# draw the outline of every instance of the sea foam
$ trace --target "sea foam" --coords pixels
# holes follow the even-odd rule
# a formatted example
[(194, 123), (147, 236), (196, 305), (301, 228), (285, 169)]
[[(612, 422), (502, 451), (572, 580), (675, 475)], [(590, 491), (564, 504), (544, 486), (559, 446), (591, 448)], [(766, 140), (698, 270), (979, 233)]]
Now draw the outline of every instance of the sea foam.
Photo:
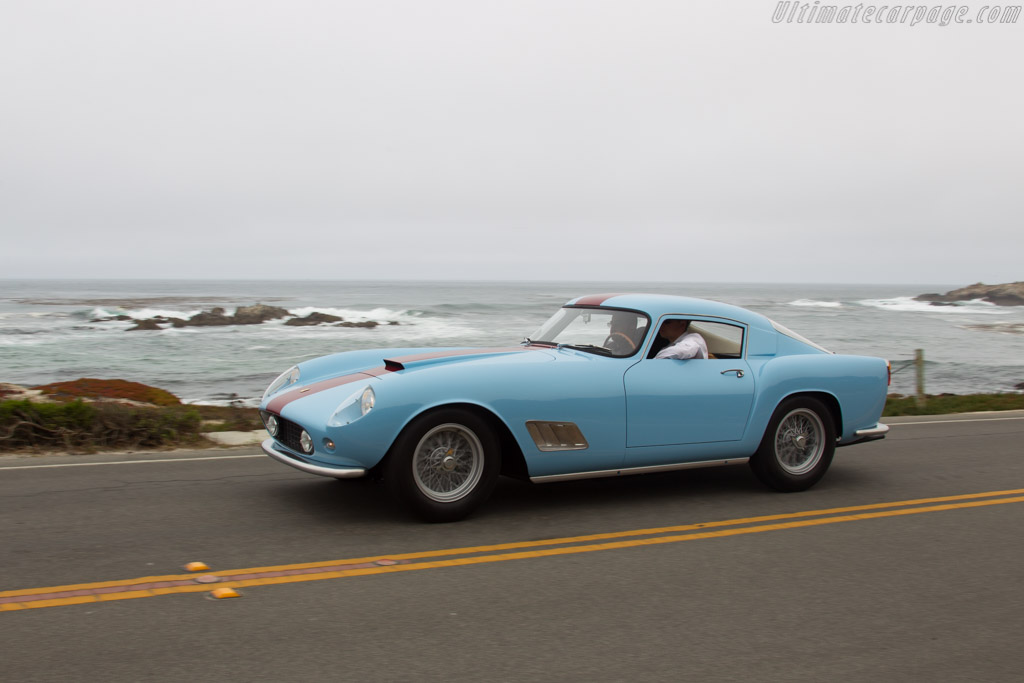
[(789, 306), (808, 307), (837, 308), (842, 308), (842, 303), (834, 301), (823, 301), (807, 299), (800, 299), (795, 301), (789, 302)]
[(980, 300), (950, 304), (938, 304), (918, 300), (913, 297), (896, 297), (885, 299), (867, 299), (856, 302), (864, 306), (897, 312), (915, 312), (953, 314), (973, 314), (1002, 315), (1012, 313), (1009, 309), (999, 307), (992, 303)]

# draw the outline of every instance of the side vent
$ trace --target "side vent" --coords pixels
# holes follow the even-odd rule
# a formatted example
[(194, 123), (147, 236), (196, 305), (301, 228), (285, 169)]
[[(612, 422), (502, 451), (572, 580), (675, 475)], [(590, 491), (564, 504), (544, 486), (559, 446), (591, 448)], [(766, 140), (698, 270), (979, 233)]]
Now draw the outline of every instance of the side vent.
[(583, 450), (588, 449), (588, 443), (575, 423), (560, 422), (528, 421), (526, 425), (527, 429), (539, 450), (543, 452)]

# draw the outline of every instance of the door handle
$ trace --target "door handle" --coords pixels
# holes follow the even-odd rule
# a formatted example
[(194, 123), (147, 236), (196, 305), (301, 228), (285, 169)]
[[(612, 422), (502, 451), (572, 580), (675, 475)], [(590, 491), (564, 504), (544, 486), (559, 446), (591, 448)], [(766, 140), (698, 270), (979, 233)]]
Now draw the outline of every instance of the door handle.
[(720, 372), (720, 374), (725, 374), (730, 373), (735, 371), (737, 378), (742, 378), (745, 374), (742, 369), (731, 369)]

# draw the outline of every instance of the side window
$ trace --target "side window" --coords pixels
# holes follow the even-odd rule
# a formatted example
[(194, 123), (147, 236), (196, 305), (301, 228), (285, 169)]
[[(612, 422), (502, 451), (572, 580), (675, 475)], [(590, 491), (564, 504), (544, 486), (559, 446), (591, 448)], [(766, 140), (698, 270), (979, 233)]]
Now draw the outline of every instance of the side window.
[(691, 323), (688, 331), (701, 333), (707, 343), (709, 353), (716, 358), (742, 358), (743, 346), (744, 328), (731, 324), (696, 320)]

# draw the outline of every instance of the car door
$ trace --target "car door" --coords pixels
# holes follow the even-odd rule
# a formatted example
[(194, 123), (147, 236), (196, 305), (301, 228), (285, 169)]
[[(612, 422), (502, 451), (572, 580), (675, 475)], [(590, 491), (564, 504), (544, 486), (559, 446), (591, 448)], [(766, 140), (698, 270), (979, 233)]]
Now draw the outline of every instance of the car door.
[(738, 324), (696, 320), (691, 323), (691, 331), (698, 331), (706, 338), (711, 354), (725, 357), (706, 359), (645, 359), (632, 366), (624, 375), (627, 415), (627, 445), (626, 466), (631, 465), (628, 448), (735, 441), (741, 439), (745, 430), (754, 394), (754, 378), (744, 358), (745, 328)]

